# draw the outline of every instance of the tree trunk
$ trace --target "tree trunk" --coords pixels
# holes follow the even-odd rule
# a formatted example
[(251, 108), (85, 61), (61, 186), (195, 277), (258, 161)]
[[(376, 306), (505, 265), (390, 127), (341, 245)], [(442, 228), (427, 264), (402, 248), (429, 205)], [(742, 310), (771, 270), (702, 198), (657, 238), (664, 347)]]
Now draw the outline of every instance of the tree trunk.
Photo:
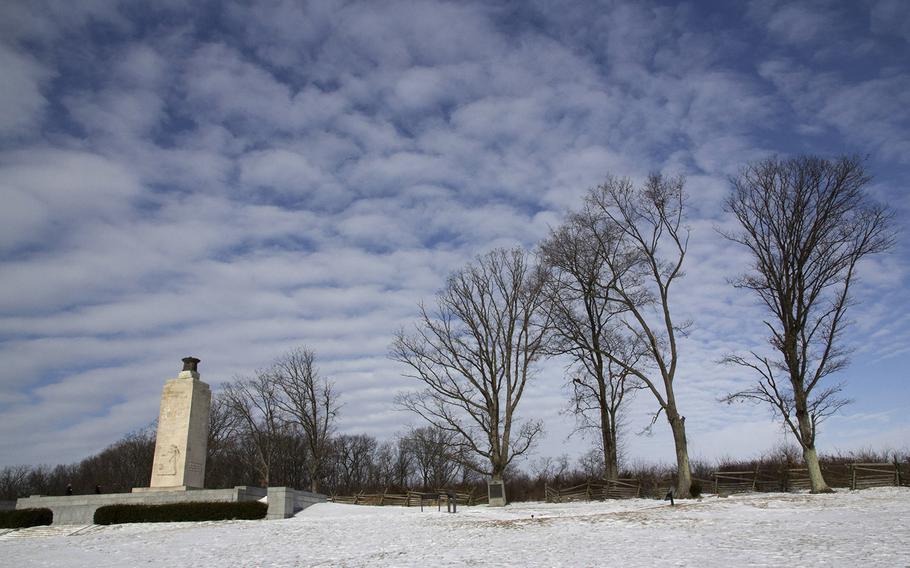
[(614, 480), (618, 478), (617, 454), (616, 443), (616, 435), (612, 420), (606, 408), (601, 408), (601, 428), (603, 449), (604, 461), (604, 479), (609, 480)]
[(833, 492), (824, 479), (819, 463), (814, 440), (814, 429), (809, 417), (806, 401), (806, 396), (800, 391), (796, 391), (796, 413), (800, 436), (800, 442), (803, 452), (803, 456), (810, 480), (811, 493), (828, 493)]
[(834, 491), (827, 485), (822, 474), (816, 450), (813, 446), (803, 448), (803, 455), (809, 475), (811, 489), (811, 493), (830, 493)]
[(617, 450), (614, 442), (606, 453), (607, 460), (605, 467), (605, 479), (610, 480), (614, 480), (618, 479), (619, 475), (617, 459)]
[(313, 457), (314, 463), (308, 468), (310, 477), (310, 491), (314, 493), (319, 493), (319, 477), (320, 469), (317, 465), (318, 461), (317, 462)]
[(668, 420), (673, 434), (677, 461), (677, 485), (675, 494), (677, 498), (687, 498), (690, 496), (691, 474), (685, 429), (685, 417), (679, 415), (675, 410), (667, 409)]
[(833, 492), (824, 479), (820, 466), (812, 434), (812, 427), (808, 417), (808, 412), (797, 409), (797, 415), (804, 461), (809, 475), (811, 491), (813, 493), (828, 493)]

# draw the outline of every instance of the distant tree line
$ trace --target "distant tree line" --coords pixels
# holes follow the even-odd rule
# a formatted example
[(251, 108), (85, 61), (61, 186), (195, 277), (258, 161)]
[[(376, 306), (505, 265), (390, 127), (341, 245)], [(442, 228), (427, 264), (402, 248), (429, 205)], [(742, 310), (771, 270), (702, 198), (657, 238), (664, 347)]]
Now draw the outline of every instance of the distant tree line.
[[(480, 488), (481, 478), (450, 453), (451, 447), (446, 434), (429, 427), (412, 429), (390, 440), (381, 440), (366, 434), (336, 434), (329, 439), (318, 482), (324, 493), (346, 495), (364, 491), (433, 490), (443, 488)], [(63, 495), (70, 484), (76, 494), (93, 493), (97, 485), (105, 493), (130, 491), (135, 487), (148, 487), (150, 479), (155, 441), (154, 425), (130, 434), (100, 452), (75, 464), (48, 466), (8, 466), (0, 469), (0, 500), (11, 500), (32, 494)], [(207, 488), (226, 488), (241, 485), (262, 485), (261, 470), (254, 443), (248, 432), (239, 431), (209, 447), (205, 484)], [(270, 443), (274, 450), (269, 463), (269, 485), (310, 488), (313, 469), (305, 435), (295, 428), (289, 427), (276, 432)]]

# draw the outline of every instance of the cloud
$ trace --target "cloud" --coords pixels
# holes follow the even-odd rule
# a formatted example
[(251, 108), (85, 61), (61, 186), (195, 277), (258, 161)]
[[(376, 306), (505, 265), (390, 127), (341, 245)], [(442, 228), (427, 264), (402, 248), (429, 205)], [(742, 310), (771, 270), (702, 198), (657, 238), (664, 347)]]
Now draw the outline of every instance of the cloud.
[(38, 237), (53, 238), (48, 232), (60, 226), (90, 219), (97, 221), (109, 221), (129, 207), (129, 200), (137, 195), (140, 188), (134, 175), (125, 167), (93, 153), (44, 147), (33, 147), (28, 150), (6, 152), (0, 159), (0, 186), (12, 201), (2, 212), (5, 235), (0, 244), (7, 249), (34, 243)]
[(29, 136), (39, 124), (48, 102), (41, 93), (43, 83), (50, 79), (52, 72), (29, 55), (20, 53), (0, 43), (0, 66), (3, 70), (4, 79), (0, 88), (0, 137)]
[(900, 37), (906, 42), (910, 42), (910, 14), (900, 0), (879, 0), (873, 3), (871, 10), (870, 27), (873, 33), (892, 35)]
[[(729, 221), (720, 210), (728, 179), (745, 162), (774, 152), (873, 152), (877, 197), (904, 204), (901, 181), (907, 177), (907, 80), (903, 28), (886, 0), (868, 8), (868, 30), (825, 4), (753, 4), (746, 19), (695, 7), (622, 2), (561, 7), (452, 3), (274, 2), (263, 5), (226, 4), (218, 16), (180, 3), (158, 3), (153, 7), (107, 3), (5, 3), (1, 15), (0, 195), (0, 464), (75, 460), (154, 420), (160, 388), (188, 353), (202, 357), (203, 378), (215, 385), (263, 366), (286, 349), (305, 343), (317, 352), (323, 372), (337, 381), (345, 401), (340, 430), (390, 436), (411, 418), (393, 408), (392, 393), (414, 386), (385, 355), (395, 329), (412, 324), (420, 301), (430, 302), (451, 271), (493, 246), (534, 245), (609, 172), (641, 179), (651, 171), (687, 174), (692, 236), (686, 277), (673, 292), (677, 312), (696, 323), (683, 348), (678, 391), (694, 455), (747, 454), (774, 442), (777, 431), (762, 408), (720, 406), (715, 398), (750, 379), (715, 364), (724, 353), (763, 343), (762, 314), (752, 299), (729, 288), (725, 277), (742, 271), (749, 260), (713, 230)], [(901, 338), (910, 335), (910, 321), (893, 315), (905, 301), (907, 250), (869, 265), (853, 316), (863, 336)], [(563, 414), (562, 361), (544, 363), (522, 410), (546, 420), (549, 434), (539, 450), (546, 454), (583, 451), (585, 440), (565, 441), (573, 421)], [(629, 413), (629, 459), (672, 460), (672, 442), (662, 424), (651, 438), (635, 436), (655, 408), (648, 396), (638, 396)], [(881, 340), (857, 350), (856, 375), (869, 363), (894, 361), (906, 342)], [(825, 28), (849, 30), (850, 40), (826, 47)], [(855, 438), (849, 425), (831, 430)]]

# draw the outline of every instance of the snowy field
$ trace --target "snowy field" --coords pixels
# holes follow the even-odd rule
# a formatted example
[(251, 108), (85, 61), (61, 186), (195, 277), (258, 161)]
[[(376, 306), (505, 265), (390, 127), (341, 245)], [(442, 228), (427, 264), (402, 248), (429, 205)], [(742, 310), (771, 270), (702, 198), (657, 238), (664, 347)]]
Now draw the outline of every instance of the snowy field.
[(25, 534), (0, 536), (0, 566), (105, 567), (165, 566), (170, 568), (244, 566), (618, 566), (869, 566), (910, 567), (910, 489), (884, 488), (827, 495), (791, 494), (754, 494), (680, 502), (673, 508), (661, 501), (639, 500), (565, 504), (521, 503), (498, 509), (483, 506), (460, 508), (457, 514), (411, 508), (318, 504), (288, 520), (118, 525), (90, 528), (75, 536), (64, 536), (78, 527), (44, 529), (44, 535), (27, 538)]

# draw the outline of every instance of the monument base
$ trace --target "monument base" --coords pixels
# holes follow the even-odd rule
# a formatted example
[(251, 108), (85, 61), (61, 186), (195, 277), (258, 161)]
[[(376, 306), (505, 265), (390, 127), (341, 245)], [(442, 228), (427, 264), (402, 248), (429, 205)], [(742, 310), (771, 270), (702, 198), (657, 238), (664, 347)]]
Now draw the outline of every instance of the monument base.
[(200, 490), (204, 489), (199, 487), (183, 486), (171, 486), (167, 487), (142, 487), (132, 488), (131, 493), (145, 493), (163, 491), (185, 491)]
[(143, 491), (128, 493), (96, 494), (64, 496), (47, 496), (35, 495), (17, 500), (16, 509), (33, 508), (50, 508), (53, 513), (52, 525), (82, 525), (93, 524), (95, 511), (102, 506), (119, 504), (130, 505), (154, 505), (193, 502), (231, 502), (256, 501), (266, 497), (269, 490), (265, 488), (245, 486), (239, 486), (229, 489), (195, 489), (186, 491), (169, 490), (158, 488), (136, 488)]

